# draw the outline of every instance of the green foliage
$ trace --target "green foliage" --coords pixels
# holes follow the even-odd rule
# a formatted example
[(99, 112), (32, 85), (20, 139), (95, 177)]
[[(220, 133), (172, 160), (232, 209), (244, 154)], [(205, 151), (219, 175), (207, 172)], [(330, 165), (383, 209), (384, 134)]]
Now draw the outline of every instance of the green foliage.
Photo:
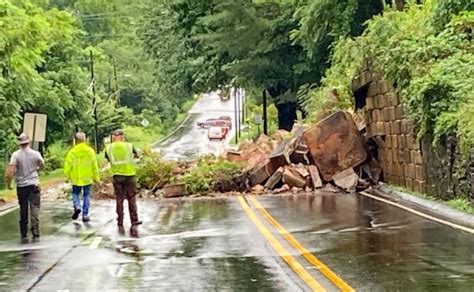
[(446, 25), (450, 22), (453, 15), (457, 15), (462, 11), (474, 11), (474, 2), (470, 0), (430, 0), (432, 7), (432, 13), (430, 17), (430, 21), (433, 27), (436, 31), (440, 31), (444, 29)]
[(474, 216), (474, 207), (467, 198), (461, 197), (446, 202), (448, 206), (459, 210), (465, 212), (469, 214), (473, 214)]
[[(309, 97), (306, 103), (311, 118), (318, 117), (335, 109), (347, 109), (352, 103), (353, 95), (350, 89), (351, 82), (361, 61), (365, 58), (371, 60), (376, 70), (383, 73), (386, 79), (392, 81), (401, 94), (408, 117), (413, 121), (419, 136), (432, 132), (435, 142), (445, 135), (459, 135), (465, 151), (474, 144), (471, 131), (466, 125), (472, 124), (469, 119), (472, 115), (470, 106), (474, 89), (474, 47), (472, 43), (472, 33), (474, 25), (474, 11), (459, 11), (469, 6), (468, 1), (439, 1), (433, 0), (421, 5), (409, 4), (405, 11), (386, 10), (382, 16), (377, 16), (367, 22), (367, 28), (363, 35), (354, 39), (342, 38), (335, 44), (331, 66), (327, 71), (320, 87), (302, 87), (300, 95), (304, 98)], [(448, 13), (450, 21), (442, 20)], [(438, 26), (446, 23), (444, 27)]]
[(467, 102), (461, 106), (459, 121), (458, 126), (460, 136), (464, 138), (461, 141), (461, 152), (468, 155), (472, 148), (474, 150), (474, 96), (472, 93)]
[(465, 103), (474, 90), (474, 47), (472, 43), (472, 28), (474, 24), (474, 12), (466, 12), (454, 17), (444, 30), (437, 34), (433, 34), (429, 23), (431, 12), (427, 7), (411, 6), (406, 12), (388, 12), (382, 17), (378, 17), (369, 23), (368, 31), (363, 40), (366, 50), (366, 56), (374, 60), (375, 66), (384, 72), (387, 78), (392, 81), (400, 91), (409, 117), (417, 127), (418, 133), (421, 136), (428, 132), (434, 133), (435, 141), (444, 135), (457, 134), (460, 111), (460, 106)]
[(2, 160), (0, 160), (0, 190), (5, 188), (6, 186), (6, 182), (5, 177), (4, 175), (7, 164), (6, 161)]
[(306, 107), (309, 114), (308, 119), (312, 121), (318, 120), (332, 112), (337, 110), (350, 108), (353, 103), (353, 94), (351, 88), (351, 83), (353, 78), (362, 62), (363, 58), (362, 50), (357, 42), (350, 38), (345, 39), (341, 38), (335, 45), (334, 52), (332, 56), (332, 66), (326, 71), (326, 75), (321, 82), (321, 86), (317, 87), (312, 86), (300, 87), (299, 96), (303, 103)]
[(345, 0), (341, 1), (319, 0), (314, 1), (303, 1), (296, 12), (295, 17), (299, 18), (300, 25), (297, 30), (293, 31), (292, 38), (303, 46), (312, 59), (319, 59), (320, 65), (322, 69), (326, 68), (326, 62), (329, 57), (330, 48), (334, 42), (338, 40), (342, 37), (361, 35), (365, 27), (364, 23), (374, 15), (381, 13), (383, 9), (383, 1), (377, 0), (368, 1), (366, 0)]
[[(139, 33), (148, 54), (152, 56), (158, 69), (154, 72), (153, 77), (156, 83), (153, 92), (154, 96), (153, 103), (149, 103), (150, 108), (157, 108), (162, 114), (162, 120), (171, 123), (184, 102), (192, 99), (195, 93), (207, 91), (209, 87), (216, 88), (225, 76), (217, 74), (215, 66), (217, 61), (207, 57), (202, 48), (191, 36), (201, 31), (201, 26), (197, 24), (197, 19), (209, 10), (210, 1), (172, 0), (174, 1), (159, 1), (146, 13)], [(199, 72), (197, 68), (203, 68)]]
[(150, 151), (146, 151), (143, 155), (140, 162), (137, 167), (137, 176), (136, 174), (137, 181), (140, 187), (145, 189), (162, 188), (171, 181), (172, 177), (172, 165), (162, 161), (159, 155)]
[(195, 167), (178, 179), (179, 181), (185, 184), (185, 190), (186, 194), (206, 194), (214, 189), (214, 185), (218, 182), (227, 179), (231, 179), (241, 173), (241, 167), (234, 163), (229, 161), (210, 158), (204, 158), (199, 161), (196, 167)]
[(67, 147), (61, 142), (56, 142), (48, 147), (44, 156), (45, 164), (45, 169), (47, 172), (54, 171), (54, 170), (62, 168), (64, 164), (65, 157), (68, 151)]

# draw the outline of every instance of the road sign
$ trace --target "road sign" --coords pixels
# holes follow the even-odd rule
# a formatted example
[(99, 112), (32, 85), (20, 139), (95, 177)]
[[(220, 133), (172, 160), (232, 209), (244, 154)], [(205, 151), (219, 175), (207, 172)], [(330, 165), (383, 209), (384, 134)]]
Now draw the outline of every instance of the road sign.
[(260, 125), (262, 122), (262, 115), (260, 114), (254, 114), (254, 121), (255, 123)]
[(150, 123), (145, 117), (141, 122), (142, 126), (144, 127), (148, 127)]
[(45, 142), (46, 134), (47, 119), (47, 115), (43, 114), (33, 113), (25, 113), (23, 123), (23, 132), (26, 133), (33, 142)]

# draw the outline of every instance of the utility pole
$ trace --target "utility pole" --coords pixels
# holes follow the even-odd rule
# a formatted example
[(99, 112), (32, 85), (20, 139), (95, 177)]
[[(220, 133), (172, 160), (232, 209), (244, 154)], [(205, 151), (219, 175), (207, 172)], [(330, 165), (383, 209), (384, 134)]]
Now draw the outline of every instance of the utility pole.
[(114, 77), (115, 89), (116, 99), (117, 105), (120, 105), (120, 96), (118, 83), (117, 70), (116, 65), (115, 58), (112, 58), (113, 64), (113, 71)]
[(242, 110), (241, 108), (242, 114), (242, 121), (245, 125), (245, 114), (246, 110), (245, 103), (245, 97), (243, 88), (240, 88), (240, 94), (242, 102)]
[(96, 86), (94, 71), (94, 64), (93, 53), (91, 49), (90, 52), (90, 61), (91, 79), (92, 85), (93, 103), (93, 107), (94, 127), (94, 144), (96, 152), (98, 152), (99, 151), (98, 146), (98, 126), (97, 107)]
[(240, 88), (237, 88), (236, 91), (237, 105), (238, 123), (238, 133), (239, 139), (241, 136), (241, 117), (240, 113), (241, 109), (241, 101)]
[(262, 92), (263, 98), (263, 106), (262, 104), (263, 110), (263, 131), (265, 135), (268, 135), (268, 131), (267, 114), (267, 97), (266, 90), (263, 90), (263, 94)]
[(239, 114), (237, 110), (238, 105), (235, 88), (233, 86), (231, 87), (233, 98), (234, 96), (234, 113), (235, 131), (235, 143), (238, 144), (238, 132), (237, 134), (238, 128), (238, 124)]

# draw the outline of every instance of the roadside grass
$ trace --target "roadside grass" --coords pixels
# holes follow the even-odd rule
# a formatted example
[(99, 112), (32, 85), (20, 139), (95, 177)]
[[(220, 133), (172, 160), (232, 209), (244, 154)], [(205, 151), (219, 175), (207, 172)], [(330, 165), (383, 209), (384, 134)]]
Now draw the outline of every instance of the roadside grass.
[(469, 214), (474, 215), (474, 208), (466, 197), (460, 197), (446, 201), (436, 198), (427, 194), (412, 191), (404, 187), (392, 185), (388, 186), (393, 189), (401, 192), (406, 193), (423, 198), (429, 200), (444, 204), (452, 208)]
[[(45, 189), (60, 183), (64, 182), (63, 170), (62, 169), (58, 169), (47, 173), (40, 174), (40, 184), (42, 189)], [(16, 185), (12, 184), (14, 190), (10, 190), (6, 189), (0, 190), (0, 198), (3, 199), (8, 202), (8, 201), (12, 201), (16, 199), (16, 193), (15, 186)]]
[[(136, 148), (142, 149), (152, 144), (156, 141), (163, 137), (163, 133), (161, 133), (160, 129), (156, 127), (145, 128), (138, 126), (125, 126), (124, 130), (127, 141), (132, 143)], [(102, 157), (99, 158), (102, 159), (103, 153), (102, 152)], [(103, 161), (105, 161), (105, 157), (104, 159)]]
[(178, 113), (174, 123), (170, 130), (171, 130), (183, 122), (186, 118), (190, 109), (191, 109), (199, 98), (200, 97), (196, 95), (194, 98), (187, 101), (182, 105), (180, 113)]
[(461, 197), (459, 198), (453, 199), (446, 202), (445, 203), (449, 206), (456, 209), (460, 210), (469, 214), (474, 215), (474, 208), (471, 204), (468, 199)]

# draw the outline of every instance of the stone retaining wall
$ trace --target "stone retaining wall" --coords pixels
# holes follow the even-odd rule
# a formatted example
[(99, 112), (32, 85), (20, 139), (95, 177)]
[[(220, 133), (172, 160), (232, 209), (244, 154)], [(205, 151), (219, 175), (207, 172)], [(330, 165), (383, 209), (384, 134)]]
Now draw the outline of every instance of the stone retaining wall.
[(471, 158), (471, 167), (461, 160), (458, 142), (455, 137), (450, 137), (443, 141), (437, 146), (433, 146), (433, 138), (428, 134), (420, 141), (416, 136), (412, 125), (406, 117), (400, 94), (389, 81), (384, 80), (371, 66), (369, 62), (365, 62), (353, 80), (352, 87), (356, 101), (356, 107), (362, 110), (366, 127), (367, 137), (374, 139), (378, 146), (377, 159), (382, 166), (384, 174), (384, 181), (390, 184), (402, 186), (416, 192), (427, 193), (445, 199), (450, 199), (470, 192), (471, 197), (474, 202), (474, 152)]
[(378, 145), (378, 160), (381, 164), (383, 168), (385, 181), (391, 184), (403, 186), (411, 190), (419, 192), (425, 192), (426, 188), (425, 171), (421, 151), (421, 146), (420, 142), (413, 133), (413, 128), (410, 122), (405, 118), (405, 114), (403, 106), (400, 102), (399, 94), (390, 84), (387, 80), (375, 80), (369, 83), (367, 93), (366, 104), (363, 110), (367, 129), (367, 137), (374, 137)]

